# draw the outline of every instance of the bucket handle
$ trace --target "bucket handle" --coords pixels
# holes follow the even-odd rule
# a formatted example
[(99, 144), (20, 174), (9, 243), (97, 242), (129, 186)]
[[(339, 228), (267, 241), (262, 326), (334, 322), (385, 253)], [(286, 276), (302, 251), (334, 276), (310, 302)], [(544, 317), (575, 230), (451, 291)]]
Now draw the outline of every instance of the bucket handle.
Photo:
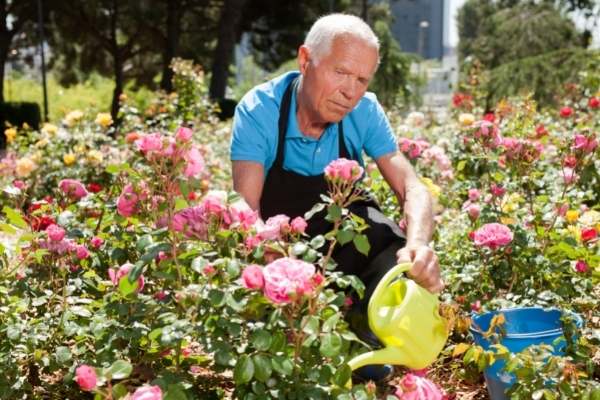
[(395, 278), (409, 270), (413, 267), (411, 263), (403, 263), (395, 266), (386, 273), (380, 281), (376, 287), (373, 293), (369, 302), (369, 307), (374, 299), (379, 298), (383, 291), (385, 291)]

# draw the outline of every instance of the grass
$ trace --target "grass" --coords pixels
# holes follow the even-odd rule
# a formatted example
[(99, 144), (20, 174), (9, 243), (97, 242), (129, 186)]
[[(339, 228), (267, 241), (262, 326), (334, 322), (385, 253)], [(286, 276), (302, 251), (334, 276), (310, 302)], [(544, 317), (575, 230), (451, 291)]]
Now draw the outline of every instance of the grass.
[[(49, 121), (57, 122), (69, 112), (76, 109), (92, 112), (109, 112), (115, 83), (111, 79), (94, 74), (86, 81), (69, 87), (62, 87), (50, 73), (47, 78)], [(43, 114), (43, 92), (41, 79), (37, 80), (15, 74), (5, 77), (4, 86), (4, 99), (8, 102), (22, 101), (38, 103)], [(126, 89), (126, 94), (142, 106), (147, 104), (151, 91), (144, 89), (136, 91)]]

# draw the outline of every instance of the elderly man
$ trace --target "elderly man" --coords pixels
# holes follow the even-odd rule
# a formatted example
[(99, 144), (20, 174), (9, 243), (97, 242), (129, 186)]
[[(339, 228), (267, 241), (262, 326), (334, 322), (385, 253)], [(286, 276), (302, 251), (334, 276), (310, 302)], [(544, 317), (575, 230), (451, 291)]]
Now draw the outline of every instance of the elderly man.
[[(342, 157), (355, 160), (362, 164), (362, 151), (372, 158), (404, 208), (407, 225), (406, 238), (397, 225), (383, 215), (372, 200), (351, 205), (350, 210), (366, 219), (370, 227), (365, 232), (372, 247), (367, 257), (360, 254), (350, 242), (333, 253), (339, 270), (359, 276), (367, 285), (367, 299), (383, 274), (397, 263), (410, 262), (414, 265), (409, 273), (415, 281), (432, 292), (438, 292), (443, 288), (436, 255), (429, 246), (433, 229), (432, 207), (429, 193), (419, 180), (410, 164), (399, 152), (389, 121), (374, 94), (366, 92), (379, 62), (379, 42), (369, 26), (357, 16), (333, 14), (321, 18), (314, 23), (298, 53), (299, 72), (290, 72), (256, 87), (246, 94), (236, 108), (231, 149), (234, 187), (253, 209), (259, 210), (263, 220), (280, 213), (292, 217), (304, 215), (327, 189), (323, 174), (324, 167), (331, 161)], [(308, 220), (308, 233), (312, 235), (326, 232), (330, 226), (321, 218)]]

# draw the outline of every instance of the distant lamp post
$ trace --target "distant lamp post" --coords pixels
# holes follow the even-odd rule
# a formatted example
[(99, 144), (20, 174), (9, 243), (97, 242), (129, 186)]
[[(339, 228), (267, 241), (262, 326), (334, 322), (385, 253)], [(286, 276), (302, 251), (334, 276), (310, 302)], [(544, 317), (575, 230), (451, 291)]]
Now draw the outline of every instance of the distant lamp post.
[[(418, 53), (421, 58), (418, 62), (418, 77), (419, 81), (421, 80), (422, 76), (422, 65), (423, 61), (426, 57), (425, 52), (425, 41), (426, 31), (429, 26), (429, 21), (424, 20), (419, 23), (418, 40)], [(421, 95), (421, 82), (417, 83), (417, 98), (420, 99)]]
[(419, 31), (418, 35), (419, 41), (418, 45), (419, 47), (418, 51), (420, 56), (424, 59), (426, 58), (424, 51), (425, 49), (425, 40), (426, 30), (429, 26), (429, 22), (425, 20), (424, 20), (420, 22), (419, 27)]

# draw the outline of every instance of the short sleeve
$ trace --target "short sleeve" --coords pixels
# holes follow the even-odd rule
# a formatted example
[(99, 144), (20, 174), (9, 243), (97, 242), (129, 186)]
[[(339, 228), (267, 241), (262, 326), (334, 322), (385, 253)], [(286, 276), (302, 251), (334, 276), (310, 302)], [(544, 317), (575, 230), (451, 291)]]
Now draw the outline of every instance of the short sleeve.
[(397, 150), (397, 143), (392, 129), (388, 119), (382, 107), (377, 100), (375, 95), (371, 95), (369, 99), (373, 102), (369, 105), (369, 124), (367, 128), (367, 132), (364, 143), (364, 150), (369, 157), (376, 159), (386, 154), (393, 153)]
[(269, 163), (270, 154), (267, 134), (268, 128), (260, 118), (258, 110), (249, 111), (246, 104), (240, 103), (236, 108), (233, 123), (231, 145), (231, 161), (253, 161), (261, 164), (266, 167)]

